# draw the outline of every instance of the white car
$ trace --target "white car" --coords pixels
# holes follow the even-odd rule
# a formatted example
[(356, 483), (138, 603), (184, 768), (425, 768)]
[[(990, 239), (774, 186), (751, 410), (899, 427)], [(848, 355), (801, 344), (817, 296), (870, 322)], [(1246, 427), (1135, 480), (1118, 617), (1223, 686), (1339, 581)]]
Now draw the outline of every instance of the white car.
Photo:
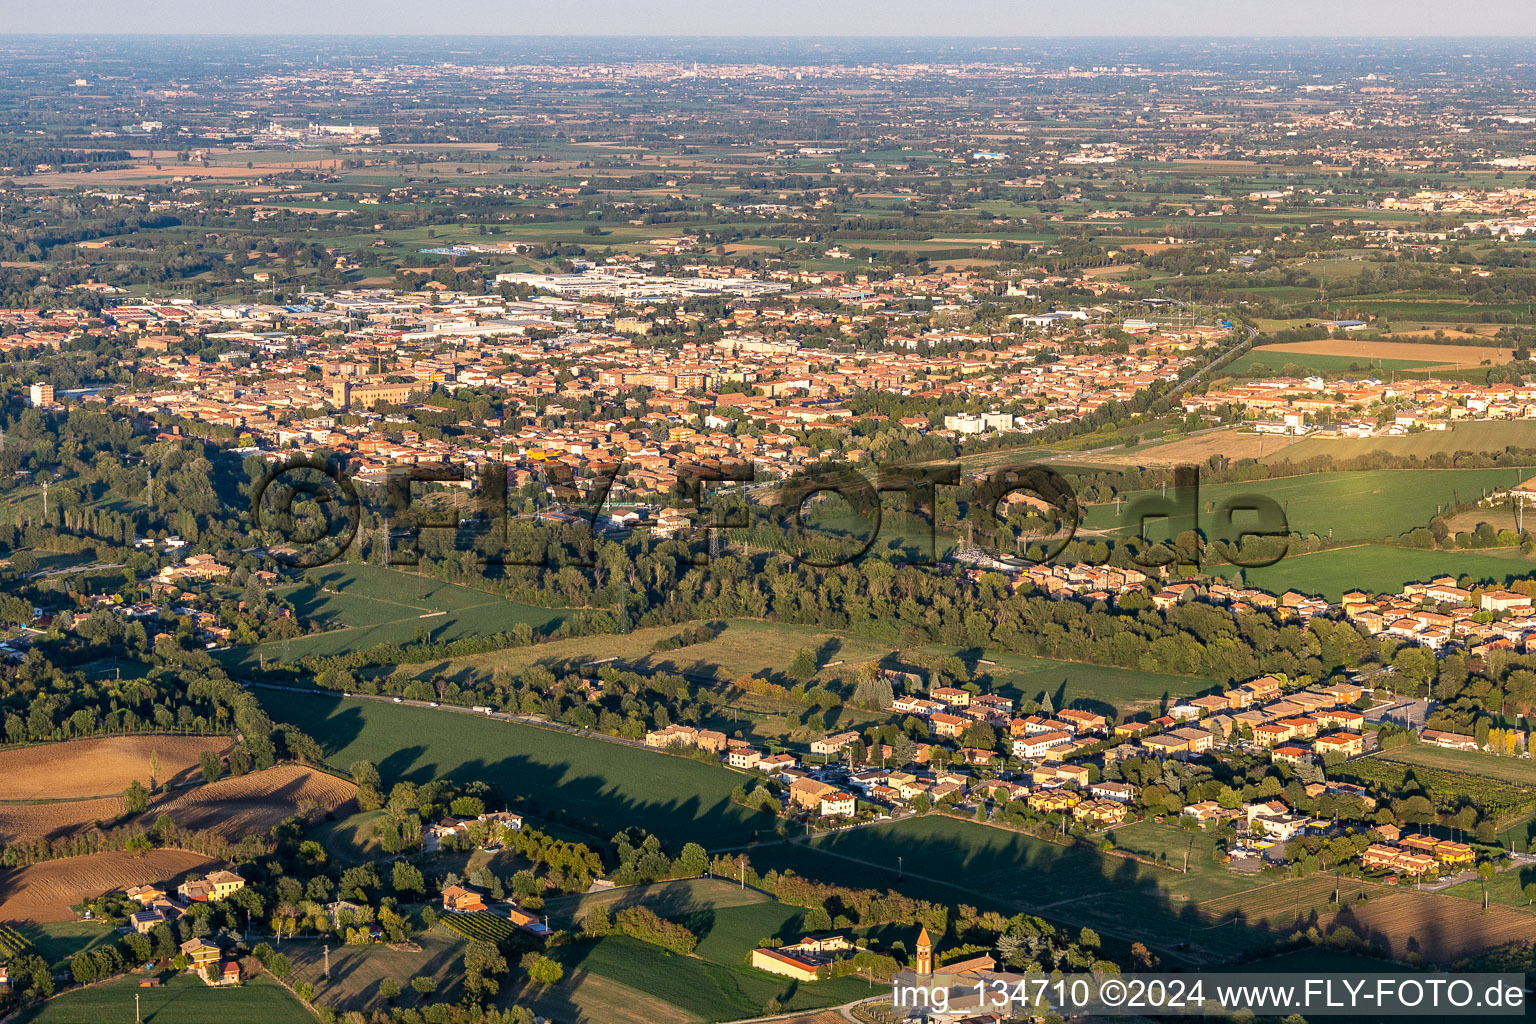
[(393, 698), (393, 703), (399, 704), (403, 702), (403, 698), (398, 696)]
[(440, 702), (434, 701), (429, 704), (433, 708), (437, 708), (441, 707)]

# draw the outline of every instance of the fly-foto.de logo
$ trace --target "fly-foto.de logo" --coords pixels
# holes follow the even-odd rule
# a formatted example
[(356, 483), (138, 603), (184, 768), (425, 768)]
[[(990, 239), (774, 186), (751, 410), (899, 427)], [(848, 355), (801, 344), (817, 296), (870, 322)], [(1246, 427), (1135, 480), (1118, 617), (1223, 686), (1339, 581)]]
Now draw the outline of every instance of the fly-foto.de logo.
[(551, 466), (537, 488), (541, 501), (509, 486), (509, 467), (492, 459), (469, 469), (446, 464), (399, 467), (371, 484), (353, 479), (342, 462), (298, 455), (275, 465), (250, 489), (252, 531), (266, 554), (285, 566), (307, 569), (337, 561), (363, 537), (365, 521), (379, 532), (387, 565), (418, 565), (424, 534), (453, 535), (453, 548), (471, 552), (482, 566), (591, 565), (580, 539), (622, 539), (642, 530), (684, 541), (678, 557), (696, 563), (736, 548), (768, 549), (822, 569), (852, 564), (869, 554), (888, 525), (901, 527), (904, 564), (936, 564), (949, 543), (1011, 563), (1071, 562), (1100, 565), (1123, 548), (1129, 561), (1144, 568), (1197, 567), (1214, 560), (1250, 569), (1274, 564), (1287, 553), (1289, 527), (1282, 505), (1258, 493), (1231, 494), (1202, 508), (1198, 466), (1177, 467), (1168, 486), (1115, 501), (1117, 515), (1100, 517), (1094, 529), (1085, 529), (1086, 510), (1062, 469), (1030, 462), (964, 477), (958, 462), (885, 466), (869, 471), (827, 460), (770, 477), (748, 460), (679, 465), (669, 492), (646, 503), (613, 501), (616, 485), (627, 477), (622, 464), (588, 478)]

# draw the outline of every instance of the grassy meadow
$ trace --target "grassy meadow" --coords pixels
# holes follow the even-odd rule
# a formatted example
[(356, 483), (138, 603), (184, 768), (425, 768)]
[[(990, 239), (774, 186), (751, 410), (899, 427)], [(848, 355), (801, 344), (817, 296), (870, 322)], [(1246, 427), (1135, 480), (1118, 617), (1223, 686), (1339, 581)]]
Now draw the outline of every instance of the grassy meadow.
[(528, 725), (488, 719), (447, 709), (400, 707), (385, 702), (343, 698), (329, 694), (258, 690), (258, 695), (273, 720), (299, 723), (320, 743), (328, 763), (342, 769), (362, 758), (376, 763), (386, 784), (405, 779), (420, 784), (435, 778), (487, 781), (511, 805), (536, 818), (546, 818), (604, 843), (623, 827), (637, 824), (677, 847), (691, 840), (712, 848), (746, 842), (773, 829), (774, 819), (753, 814), (728, 799), (743, 777), (728, 769), (630, 746)]

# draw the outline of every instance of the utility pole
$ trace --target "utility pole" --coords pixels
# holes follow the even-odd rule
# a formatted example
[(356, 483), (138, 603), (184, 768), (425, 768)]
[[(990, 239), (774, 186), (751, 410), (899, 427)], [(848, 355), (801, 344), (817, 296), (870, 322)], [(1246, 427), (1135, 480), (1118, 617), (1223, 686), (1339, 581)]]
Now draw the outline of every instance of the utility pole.
[(140, 1024), (141, 1020), (140, 1005), (140, 995), (136, 991), (135, 996), (135, 1008), (136, 1024)]
[(324, 966), (323, 977), (329, 979), (330, 975), (329, 958), (329, 946), (327, 942), (323, 949), (324, 957)]

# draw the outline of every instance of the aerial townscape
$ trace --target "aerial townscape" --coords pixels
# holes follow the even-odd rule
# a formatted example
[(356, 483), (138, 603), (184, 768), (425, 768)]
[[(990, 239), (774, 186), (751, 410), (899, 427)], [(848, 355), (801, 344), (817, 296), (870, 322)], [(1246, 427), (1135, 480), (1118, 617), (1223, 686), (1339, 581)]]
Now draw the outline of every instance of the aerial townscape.
[[(0, 36), (0, 1024), (656, 1024), (994, 1024), (1094, 1019), (1045, 998), (1003, 1009), (978, 995), (987, 983), (1051, 973), (1529, 972), (1536, 962), (1536, 66), (1526, 39), (1178, 39), (190, 36)], [(902, 1006), (893, 979), (963, 979), (943, 1008)]]

